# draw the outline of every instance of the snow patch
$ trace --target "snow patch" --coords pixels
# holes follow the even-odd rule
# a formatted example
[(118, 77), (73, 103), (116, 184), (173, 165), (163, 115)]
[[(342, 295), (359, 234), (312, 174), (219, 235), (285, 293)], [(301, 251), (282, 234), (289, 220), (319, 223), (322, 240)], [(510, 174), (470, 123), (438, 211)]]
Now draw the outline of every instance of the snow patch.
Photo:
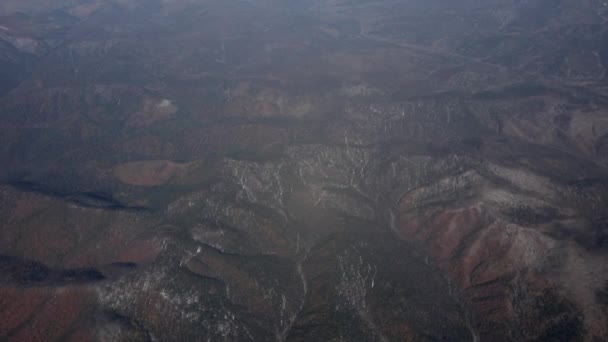
[(162, 99), (159, 105), (159, 107), (163, 108), (170, 107), (172, 105), (172, 101), (168, 99)]

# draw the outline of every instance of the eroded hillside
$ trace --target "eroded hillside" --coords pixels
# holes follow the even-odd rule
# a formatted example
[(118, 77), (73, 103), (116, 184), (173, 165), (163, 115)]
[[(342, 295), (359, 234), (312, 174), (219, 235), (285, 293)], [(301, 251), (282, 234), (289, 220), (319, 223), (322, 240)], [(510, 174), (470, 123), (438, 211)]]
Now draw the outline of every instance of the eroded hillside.
[(605, 67), (608, 62), (608, 6), (601, 0), (472, 1), (171, 0), (3, 1), (0, 11), (0, 219), (0, 338), (13, 341), (86, 340), (113, 341), (437, 341), (601, 341), (608, 338), (608, 87)]

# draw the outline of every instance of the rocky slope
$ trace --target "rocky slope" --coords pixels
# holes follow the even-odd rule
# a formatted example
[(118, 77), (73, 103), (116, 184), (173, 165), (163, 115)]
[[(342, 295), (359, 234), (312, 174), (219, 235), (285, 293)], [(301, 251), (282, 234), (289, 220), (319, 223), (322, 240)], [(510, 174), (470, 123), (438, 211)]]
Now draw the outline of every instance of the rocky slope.
[(608, 62), (608, 5), (593, 0), (473, 1), (270, 0), (250, 1), (126, 0), (20, 1), (4, 0), (0, 10), (0, 223), (0, 339), (12, 341), (199, 341), (600, 341), (608, 339), (608, 87), (605, 68)]

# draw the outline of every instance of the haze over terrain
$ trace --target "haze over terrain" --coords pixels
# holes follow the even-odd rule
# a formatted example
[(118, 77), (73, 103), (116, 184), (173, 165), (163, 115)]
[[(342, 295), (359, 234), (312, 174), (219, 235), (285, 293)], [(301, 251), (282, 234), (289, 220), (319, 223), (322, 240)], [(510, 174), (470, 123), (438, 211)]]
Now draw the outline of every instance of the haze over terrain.
[(608, 4), (601, 0), (1, 0), (0, 13), (0, 341), (607, 341), (608, 331)]

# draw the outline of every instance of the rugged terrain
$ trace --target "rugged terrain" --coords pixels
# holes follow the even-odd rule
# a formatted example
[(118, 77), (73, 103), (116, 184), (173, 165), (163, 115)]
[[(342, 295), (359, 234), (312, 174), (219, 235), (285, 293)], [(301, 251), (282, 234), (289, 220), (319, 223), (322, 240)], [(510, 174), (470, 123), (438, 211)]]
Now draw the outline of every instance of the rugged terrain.
[(592, 0), (383, 0), (64, 0), (3, 0), (0, 4), (0, 308), (0, 339), (10, 341), (545, 341), (606, 341), (608, 332), (608, 3)]

